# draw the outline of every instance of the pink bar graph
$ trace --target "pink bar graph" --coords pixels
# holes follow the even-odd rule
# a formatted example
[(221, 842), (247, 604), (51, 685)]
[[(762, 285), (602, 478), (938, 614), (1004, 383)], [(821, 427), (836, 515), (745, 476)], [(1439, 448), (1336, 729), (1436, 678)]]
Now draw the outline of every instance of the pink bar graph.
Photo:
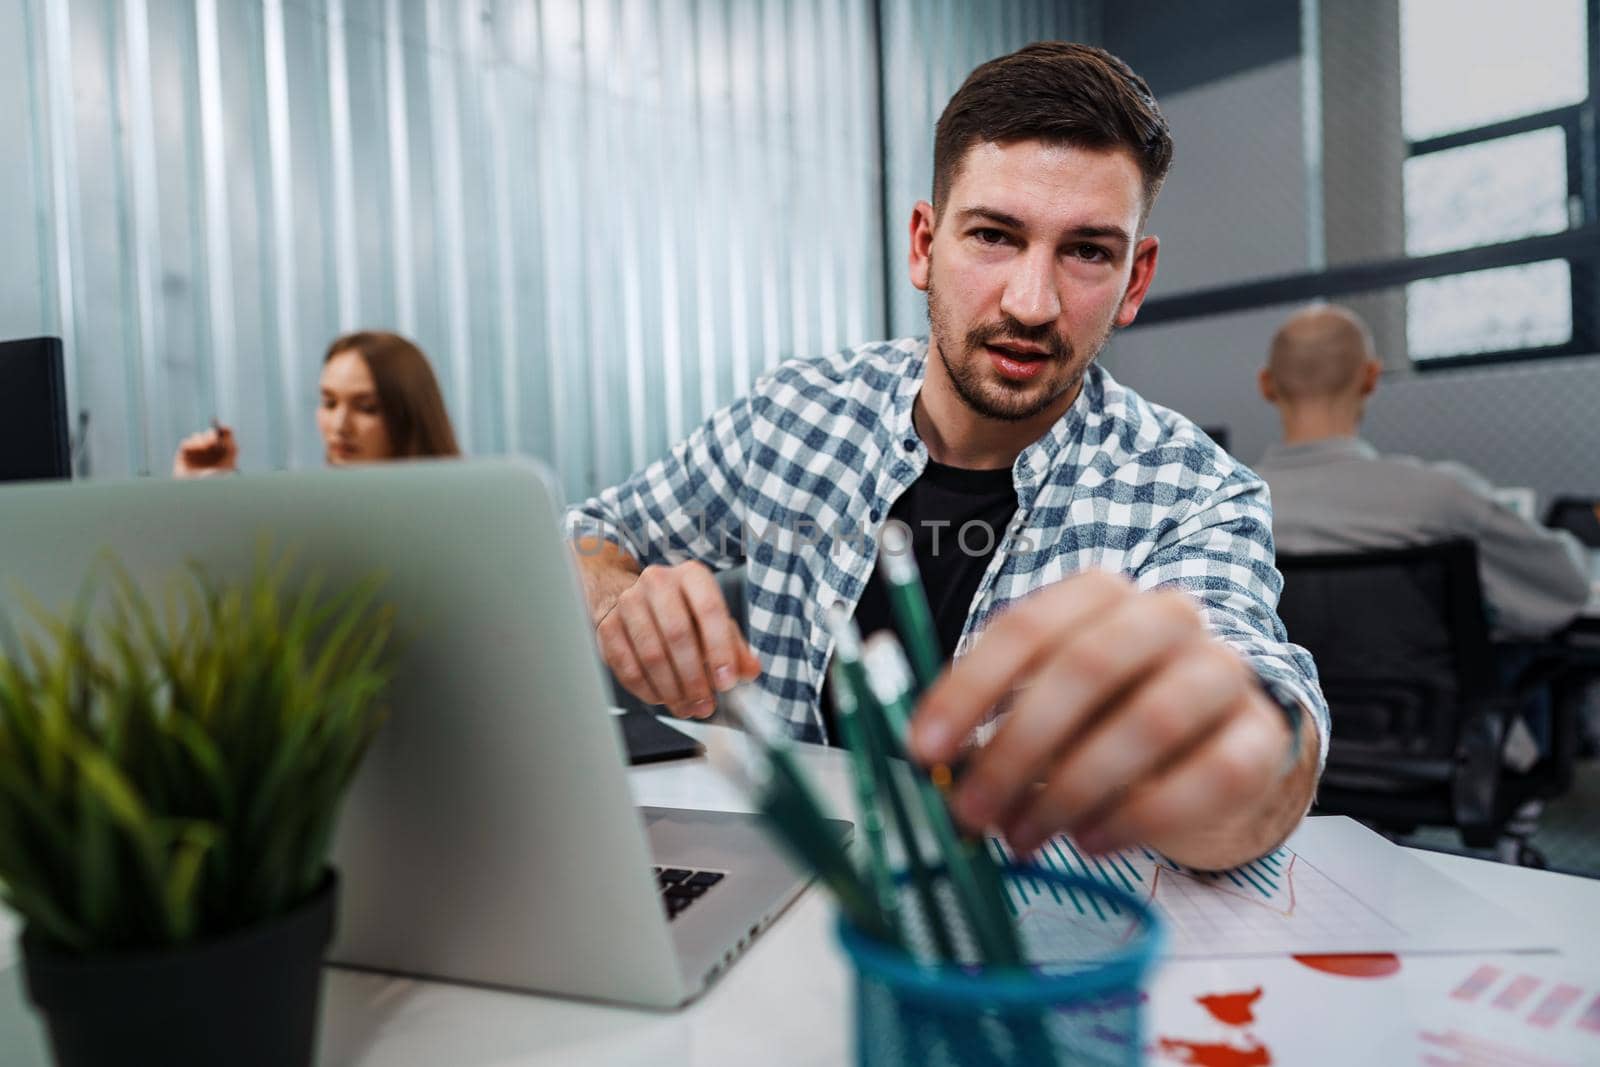
[[(1547, 1059), (1503, 1042), (1492, 1041), (1473, 1034), (1451, 1030), (1440, 1033), (1421, 1031), (1418, 1036), (1422, 1044), (1454, 1054), (1451, 1058), (1441, 1061), (1456, 1067), (1485, 1067), (1490, 1064), (1499, 1067), (1569, 1067), (1568, 1062)], [(1423, 1055), (1436, 1057), (1431, 1063), (1440, 1061), (1439, 1054), (1429, 1050)]]
[(1468, 1001), (1474, 1000), (1488, 988), (1502, 973), (1501, 968), (1486, 964), (1478, 968), (1451, 993), (1452, 998)]
[(1528, 1022), (1535, 1027), (1550, 1028), (1578, 1000), (1582, 992), (1579, 987), (1567, 984), (1561, 984), (1552, 989), (1541, 1001), (1529, 1017)]
[(1540, 979), (1527, 975), (1520, 975), (1511, 981), (1492, 1002), (1493, 1007), (1509, 1010), (1517, 1009), (1541, 983)]
[(1582, 1029), (1596, 1033), (1600, 1033), (1600, 996), (1596, 996), (1590, 1003), (1582, 1015), (1577, 1021), (1577, 1026)]

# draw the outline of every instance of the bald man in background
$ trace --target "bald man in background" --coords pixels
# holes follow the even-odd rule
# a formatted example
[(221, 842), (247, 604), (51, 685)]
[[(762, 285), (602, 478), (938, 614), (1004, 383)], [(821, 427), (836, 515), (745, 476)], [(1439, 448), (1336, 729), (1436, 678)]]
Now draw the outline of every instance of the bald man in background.
[(1382, 370), (1365, 324), (1350, 309), (1321, 303), (1292, 315), (1273, 337), (1268, 364), (1258, 373), (1261, 394), (1278, 408), (1284, 428), (1284, 443), (1270, 447), (1254, 469), (1270, 486), (1277, 551), (1289, 554), (1383, 549), (1465, 537), (1477, 543), (1481, 578), (1494, 634), (1500, 640), (1544, 637), (1572, 622), (1590, 595), (1583, 548), (1573, 536), (1531, 523), (1491, 498), (1491, 485), (1470, 469), (1454, 463), (1427, 463), (1411, 457), (1383, 456), (1357, 435), (1367, 400), (1376, 388)]

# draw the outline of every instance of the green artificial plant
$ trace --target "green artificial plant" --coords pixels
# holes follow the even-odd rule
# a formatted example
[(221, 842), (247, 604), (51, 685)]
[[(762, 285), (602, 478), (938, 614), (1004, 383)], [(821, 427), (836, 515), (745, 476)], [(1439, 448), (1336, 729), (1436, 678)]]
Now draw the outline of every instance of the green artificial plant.
[(61, 950), (83, 954), (181, 945), (235, 930), (296, 907), (321, 886), (340, 800), (381, 720), (393, 612), (378, 601), (381, 582), (375, 577), (331, 593), (315, 578), (292, 584), (290, 560), (263, 553), (243, 587), (221, 585), (196, 566), (172, 582), (159, 612), (119, 565), (112, 563), (106, 610), (95, 612), (103, 578), (92, 575), (72, 613), (58, 616), (32, 605), (32, 627), (0, 626), (0, 893), (36, 937)]

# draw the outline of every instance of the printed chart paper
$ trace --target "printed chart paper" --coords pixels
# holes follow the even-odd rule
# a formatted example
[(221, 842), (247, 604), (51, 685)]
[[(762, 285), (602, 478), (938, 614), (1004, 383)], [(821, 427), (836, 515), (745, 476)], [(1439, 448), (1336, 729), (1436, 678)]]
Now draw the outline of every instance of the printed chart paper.
[(1270, 1064), (1415, 1065), (1426, 1067), (1580, 1067), (1600, 1063), (1600, 966), (1547, 954), (1298, 956), (1291, 959), (1176, 962), (1159, 970), (1150, 993), (1150, 1019), (1144, 1043), (1146, 1062), (1190, 1064), (1202, 1067), (1265, 1067)]
[[(1474, 893), (1351, 819), (1325, 817), (1308, 819), (1284, 847), (1242, 868), (1220, 873), (1194, 871), (1140, 847), (1098, 857), (1086, 856), (1064, 837), (1053, 840), (1034, 859), (1038, 865), (1083, 876), (1134, 894), (1153, 906), (1166, 925), (1168, 958), (1216, 958), (1328, 953), (1546, 951), (1558, 950), (1499, 906)], [(1084, 894), (1068, 894), (1038, 879), (1012, 882), (1012, 904), (1038, 952), (1071, 959), (1099, 944), (1102, 949), (1135, 934), (1134, 918)]]

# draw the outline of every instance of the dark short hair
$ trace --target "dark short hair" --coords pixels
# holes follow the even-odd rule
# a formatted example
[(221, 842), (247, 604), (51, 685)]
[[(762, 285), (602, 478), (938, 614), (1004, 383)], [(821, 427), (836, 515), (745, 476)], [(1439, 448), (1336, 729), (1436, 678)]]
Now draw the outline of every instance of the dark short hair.
[(329, 346), (323, 364), (340, 355), (353, 352), (362, 358), (372, 375), (383, 419), (396, 457), (458, 456), (460, 451), (437, 381), (427, 357), (414, 343), (397, 334), (383, 331), (360, 331), (339, 336)]
[(1142, 172), (1144, 200), (1141, 218), (1147, 216), (1169, 169), (1173, 152), (1170, 131), (1147, 84), (1119, 58), (1099, 48), (1081, 44), (1054, 41), (1037, 42), (983, 64), (973, 70), (940, 115), (935, 135), (933, 204), (940, 213), (965, 156), (974, 145), (990, 142), (1002, 144), (1033, 140), (1092, 149), (1124, 148), (1132, 154)]

